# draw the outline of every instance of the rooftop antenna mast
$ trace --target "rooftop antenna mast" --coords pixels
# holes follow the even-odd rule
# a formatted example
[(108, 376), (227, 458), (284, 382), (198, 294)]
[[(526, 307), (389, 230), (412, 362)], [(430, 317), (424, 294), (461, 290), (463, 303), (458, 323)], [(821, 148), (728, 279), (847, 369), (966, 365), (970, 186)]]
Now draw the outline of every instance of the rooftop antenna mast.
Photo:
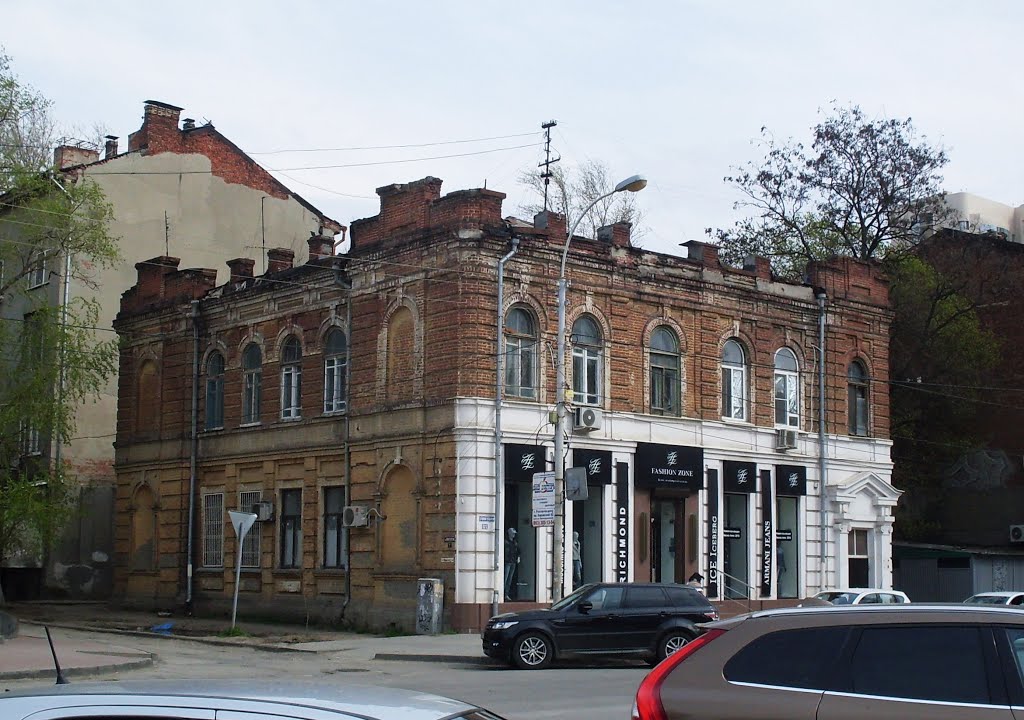
[(165, 218), (165, 255), (169, 257), (169, 236), (170, 230), (168, 213), (165, 210), (164, 214)]
[(545, 133), (545, 161), (537, 166), (545, 168), (540, 176), (544, 182), (544, 198), (543, 209), (546, 213), (548, 209), (548, 193), (550, 180), (553, 176), (551, 170), (551, 166), (561, 160), (560, 156), (553, 159), (551, 157), (551, 128), (557, 126), (557, 121), (553, 120), (542, 123), (542, 127)]

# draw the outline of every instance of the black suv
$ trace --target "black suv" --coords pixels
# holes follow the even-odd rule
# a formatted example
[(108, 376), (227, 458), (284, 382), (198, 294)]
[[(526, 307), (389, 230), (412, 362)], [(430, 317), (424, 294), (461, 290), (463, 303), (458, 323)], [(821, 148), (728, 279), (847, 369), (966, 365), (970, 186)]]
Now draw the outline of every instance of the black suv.
[(639, 583), (601, 583), (582, 586), (549, 608), (497, 615), (490, 619), (482, 635), (483, 652), (488, 656), (507, 661), (522, 669), (543, 669), (555, 659), (568, 655), (641, 655), (653, 662), (660, 661), (694, 639), (700, 632), (696, 624), (718, 620), (717, 611), (699, 591), (682, 585)]

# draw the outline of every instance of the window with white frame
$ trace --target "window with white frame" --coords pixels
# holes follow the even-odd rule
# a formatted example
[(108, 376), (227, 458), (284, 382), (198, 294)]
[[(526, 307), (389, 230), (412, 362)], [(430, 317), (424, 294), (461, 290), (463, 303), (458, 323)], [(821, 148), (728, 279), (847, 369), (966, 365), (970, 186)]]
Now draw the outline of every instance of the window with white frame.
[(254, 424), (260, 422), (261, 388), (262, 354), (258, 344), (250, 343), (243, 352), (242, 360), (243, 382), (242, 424)]
[(345, 567), (345, 536), (342, 519), (344, 510), (345, 492), (344, 487), (324, 487), (323, 492), (323, 517), (324, 547), (323, 568), (339, 569)]
[(22, 423), (22, 454), (27, 456), (30, 455), (41, 455), (41, 442), (39, 429), (27, 421)]
[(531, 399), (537, 398), (538, 358), (537, 348), (538, 344), (537, 327), (530, 312), (522, 307), (512, 307), (506, 315), (504, 330), (505, 350), (505, 392), (507, 396)]
[(46, 268), (46, 255), (45, 251), (38, 251), (31, 256), (29, 270), (27, 274), (27, 281), (29, 289), (41, 286), (48, 282), (48, 276)]
[(280, 534), (280, 567), (287, 569), (296, 569), (301, 567), (301, 489), (287, 489), (281, 491), (281, 506), (279, 518)]
[(871, 587), (868, 547), (868, 529), (851, 529), (848, 535), (848, 587)]
[(735, 340), (728, 340), (723, 347), (721, 368), (722, 372), (722, 418), (740, 420), (747, 420), (747, 372), (745, 352), (740, 343)]
[(868, 375), (864, 365), (858, 360), (854, 360), (848, 368), (848, 402), (849, 434), (857, 436), (868, 436)]
[(223, 428), (224, 422), (224, 382), (225, 362), (222, 353), (214, 351), (209, 357), (206, 366), (206, 398), (205, 429), (210, 430)]
[(210, 493), (202, 496), (203, 527), (203, 548), (202, 563), (203, 567), (218, 568), (224, 566), (224, 498), (223, 493)]
[(331, 413), (344, 412), (347, 407), (347, 380), (348, 358), (347, 338), (344, 332), (337, 328), (330, 329), (325, 337), (324, 350), (324, 370), (325, 374), (324, 391), (324, 413)]
[(649, 356), (650, 366), (650, 413), (660, 415), (680, 415), (680, 355), (678, 338), (673, 330), (665, 326), (659, 326), (651, 335)]
[[(242, 543), (241, 566), (247, 568), (260, 568), (261, 534), (261, 522), (254, 522)], [(253, 506), (261, 500), (261, 490), (241, 491), (239, 495), (239, 511), (247, 513), (253, 513)]]
[(295, 419), (301, 417), (301, 369), (302, 353), (300, 341), (295, 337), (289, 337), (282, 348), (281, 361), (281, 419)]
[(800, 423), (799, 400), (799, 379), (798, 366), (795, 354), (789, 348), (780, 348), (775, 355), (774, 386), (774, 406), (775, 422), (776, 426), (799, 427)]
[(573, 373), (572, 380), (573, 402), (582, 405), (599, 405), (601, 401), (601, 390), (603, 374), (603, 344), (601, 331), (595, 319), (591, 316), (583, 315), (574, 322), (572, 328), (572, 363)]

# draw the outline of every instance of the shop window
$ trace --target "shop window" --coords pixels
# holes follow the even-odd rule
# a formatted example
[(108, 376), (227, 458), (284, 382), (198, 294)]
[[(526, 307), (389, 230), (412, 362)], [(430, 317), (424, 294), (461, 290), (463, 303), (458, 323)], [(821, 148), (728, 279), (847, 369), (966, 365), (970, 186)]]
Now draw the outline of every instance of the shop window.
[(749, 539), (750, 535), (749, 522), (749, 494), (724, 493), (725, 512), (723, 534), (724, 555), (725, 599), (737, 599), (750, 597), (749, 573)]
[(348, 354), (347, 339), (345, 334), (342, 330), (335, 328), (327, 332), (324, 345), (324, 413), (331, 413), (344, 412), (347, 407), (347, 386)]
[(799, 378), (797, 361), (793, 352), (787, 348), (780, 348), (775, 355), (774, 390), (774, 403), (775, 423), (778, 426), (799, 428), (800, 423), (799, 400)]
[[(245, 568), (260, 568), (261, 540), (261, 522), (255, 522), (248, 532), (242, 544), (241, 566)], [(253, 506), (261, 500), (261, 490), (241, 491), (239, 495), (239, 511), (247, 513), (253, 512)]]
[(202, 499), (203, 511), (203, 545), (202, 566), (209, 568), (219, 568), (224, 566), (224, 497), (222, 493), (210, 493), (204, 495)]
[(338, 569), (345, 567), (345, 536), (342, 521), (345, 499), (345, 491), (343, 487), (326, 487), (323, 491), (323, 523), (324, 541), (323, 568)]
[(584, 405), (601, 405), (601, 389), (603, 381), (603, 342), (601, 332), (595, 318), (585, 315), (577, 319), (572, 326), (572, 386), (574, 403)]
[(857, 436), (868, 436), (868, 375), (863, 364), (859, 361), (853, 361), (848, 368), (848, 398), (849, 434)]
[(651, 337), (649, 356), (650, 368), (650, 413), (658, 415), (680, 415), (680, 361), (679, 342), (675, 333), (668, 327), (662, 326), (655, 329)]
[(210, 430), (223, 428), (224, 422), (224, 381), (225, 363), (223, 355), (218, 352), (212, 352), (209, 357), (206, 366), (206, 390), (205, 429)]
[(242, 359), (243, 383), (242, 424), (254, 424), (260, 422), (262, 353), (257, 344), (251, 343), (244, 350)]
[(777, 595), (781, 598), (799, 598), (800, 559), (799, 552), (800, 528), (799, 497), (778, 495), (777, 500), (776, 543)]
[(280, 393), (281, 419), (296, 419), (301, 417), (301, 403), (302, 351), (300, 341), (295, 337), (289, 337), (282, 348), (281, 363), (281, 389)]
[(739, 342), (735, 340), (728, 340), (723, 347), (721, 368), (722, 372), (721, 386), (722, 396), (722, 418), (738, 420), (747, 420), (747, 372), (745, 352)]
[(280, 567), (286, 569), (301, 568), (301, 489), (288, 489), (281, 491), (280, 516)]
[(512, 307), (506, 316), (504, 329), (505, 349), (505, 391), (507, 396), (529, 399), (537, 398), (538, 372), (538, 340), (537, 327), (532, 315), (523, 307)]
[(506, 601), (535, 601), (537, 596), (537, 565), (536, 561), (537, 535), (536, 529), (532, 525), (532, 485), (528, 482), (509, 482), (505, 484), (504, 581), (504, 597)]

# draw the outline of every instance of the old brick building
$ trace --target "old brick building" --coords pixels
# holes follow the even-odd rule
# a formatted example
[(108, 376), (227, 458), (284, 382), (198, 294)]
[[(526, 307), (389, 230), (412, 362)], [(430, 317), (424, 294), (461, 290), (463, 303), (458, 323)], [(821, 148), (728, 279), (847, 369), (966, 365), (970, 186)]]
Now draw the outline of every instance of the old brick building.
[[(551, 529), (532, 526), (532, 474), (552, 466), (556, 281), (566, 230), (564, 218), (543, 213), (531, 224), (501, 218), (502, 193), (482, 189), (440, 194), (441, 180), (431, 178), (380, 188), (381, 213), (352, 224), (350, 252), (333, 258), (323, 237), (312, 237), (309, 263), (294, 268), (290, 251), (272, 250), (266, 274), (253, 276), (254, 260), (231, 260), (231, 282), (216, 288), (214, 270), (179, 270), (173, 257), (138, 264), (138, 284), (125, 294), (116, 326), (123, 339), (118, 412), (118, 592), (130, 601), (170, 605), (190, 594), (201, 605), (226, 607), (232, 596), (236, 545), (226, 510), (259, 506), (263, 519), (242, 548), (241, 611), (278, 612), (376, 625), (412, 623), (417, 577), (440, 577), (445, 583), (446, 618), (457, 629), (477, 628), (495, 603), (544, 603), (552, 597)], [(588, 498), (565, 505), (567, 559), (564, 584), (616, 578), (678, 582), (699, 570), (713, 598), (742, 604), (784, 602), (829, 585), (890, 585), (892, 509), (899, 495), (889, 483), (887, 288), (871, 265), (847, 259), (813, 267), (807, 286), (778, 282), (761, 258), (738, 270), (721, 265), (715, 247), (692, 241), (685, 259), (632, 247), (627, 224), (605, 227), (596, 239), (574, 238), (569, 252), (568, 381), (576, 422), (568, 438), (567, 464), (587, 469)], [(819, 441), (820, 379), (824, 386), (824, 446)], [(194, 521), (189, 539), (189, 486), (194, 486)], [(191, 545), (194, 567), (191, 584), (185, 562)], [(503, 265), (503, 296), (498, 299), (498, 264)]]

